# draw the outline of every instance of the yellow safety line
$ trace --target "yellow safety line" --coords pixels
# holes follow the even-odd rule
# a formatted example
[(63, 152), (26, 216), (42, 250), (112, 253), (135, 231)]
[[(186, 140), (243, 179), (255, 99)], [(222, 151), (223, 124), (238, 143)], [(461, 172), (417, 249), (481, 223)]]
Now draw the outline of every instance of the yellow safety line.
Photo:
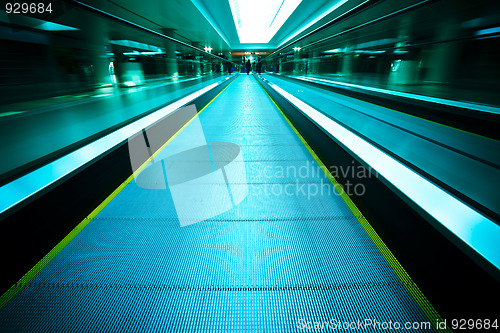
[(442, 329), (437, 329), (436, 324), (443, 321), (441, 317), (401, 265), (370, 224), (330, 172), (325, 165), (294, 126), (274, 100), (269, 94), (259, 81), (255, 78), (259, 83), (269, 98), (284, 118), (325, 174), (332, 184), (359, 222), (398, 277), (426, 316), (431, 324), (440, 332), (451, 332), (450, 328)]
[(184, 125), (164, 144), (150, 157), (131, 175), (120, 185), (96, 208), (81, 222), (62, 240), (15, 284), (6, 291), (0, 298), (0, 310), (27, 284), (69, 243), (113, 200), (160, 152), (186, 127), (226, 89), (239, 77), (237, 77), (223, 89), (214, 97), (194, 116)]

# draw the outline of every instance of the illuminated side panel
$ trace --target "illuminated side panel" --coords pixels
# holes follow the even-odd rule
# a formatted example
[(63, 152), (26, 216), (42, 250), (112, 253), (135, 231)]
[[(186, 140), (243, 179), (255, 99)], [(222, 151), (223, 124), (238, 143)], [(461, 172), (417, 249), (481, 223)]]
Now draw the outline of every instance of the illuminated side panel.
[(331, 119), (273, 83), (266, 81), (270, 86), (302, 112), (312, 121), (318, 125), (332, 137), (374, 169), (389, 182), (398, 188), (401, 192), (469, 246), (493, 265), (500, 270), (500, 253), (498, 249), (498, 241), (500, 237), (500, 226), (462, 202), (406, 166), (369, 143), (365, 141)]
[(101, 138), (56, 160), (17, 179), (0, 187), (0, 214), (8, 210), (39, 192), (69, 175), (104, 153), (127, 139), (144, 128), (164, 117), (216, 87), (219, 83), (214, 83), (177, 101), (108, 135)]

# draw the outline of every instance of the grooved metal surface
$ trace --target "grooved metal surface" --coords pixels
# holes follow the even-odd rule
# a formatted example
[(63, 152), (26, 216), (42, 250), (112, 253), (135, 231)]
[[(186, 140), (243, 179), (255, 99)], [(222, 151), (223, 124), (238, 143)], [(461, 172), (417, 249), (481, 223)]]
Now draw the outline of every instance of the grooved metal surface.
[[(147, 331), (158, 332), (175, 331), (194, 332), (263, 331), (286, 332), (299, 331), (300, 320), (313, 321), (339, 320), (349, 322), (372, 319), (382, 322), (427, 322), (426, 317), (408, 291), (324, 174), (254, 78), (243, 74), (225, 90), (199, 116), (207, 142), (232, 142), (240, 146), (247, 178), (228, 183), (233, 195), (248, 190), (246, 197), (227, 211), (201, 222), (180, 227), (171, 192), (141, 188), (135, 181), (129, 184), (34, 278), (0, 312), (0, 332), (128, 332)], [(181, 145), (192, 129), (190, 123), (171, 143)], [(286, 173), (290, 170), (302, 170), (302, 174)], [(311, 195), (312, 188), (318, 188), (318, 194)], [(358, 330), (366, 332), (379, 330), (367, 328)], [(193, 207), (193, 218), (197, 217), (197, 208)], [(293, 192), (284, 192), (287, 184)]]

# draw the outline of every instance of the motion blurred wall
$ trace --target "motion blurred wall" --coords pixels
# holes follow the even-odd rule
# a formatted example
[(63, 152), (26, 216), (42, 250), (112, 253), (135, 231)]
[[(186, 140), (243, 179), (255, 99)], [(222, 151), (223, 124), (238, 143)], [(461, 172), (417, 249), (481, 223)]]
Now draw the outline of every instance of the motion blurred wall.
[[(64, 2), (56, 1), (38, 1), (51, 5), (52, 13), (8, 13), (0, 8), (0, 105), (15, 102), (86, 92), (108, 86), (133, 86), (155, 81), (182, 77), (215, 74), (233, 69), (231, 64), (224, 60), (225, 54), (214, 57), (193, 49), (98, 16)], [(175, 38), (174, 30), (164, 29), (158, 32)]]
[[(499, 104), (500, 76), (500, 2), (488, 0), (469, 1), (457, 0), (444, 0), (431, 2), (385, 19), (384, 15), (408, 8), (411, 1), (381, 1), (374, 7), (344, 20), (314, 35), (292, 44), (262, 61), (266, 71), (298, 76), (320, 76), (331, 80), (385, 88), (459, 100), (468, 100), (490, 104)], [(378, 22), (365, 24), (374, 20)]]

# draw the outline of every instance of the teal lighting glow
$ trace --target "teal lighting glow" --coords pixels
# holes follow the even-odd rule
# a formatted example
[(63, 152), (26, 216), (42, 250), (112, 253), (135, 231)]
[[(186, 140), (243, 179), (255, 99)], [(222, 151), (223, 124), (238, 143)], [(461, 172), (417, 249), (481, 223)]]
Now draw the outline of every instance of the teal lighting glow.
[(34, 28), (47, 31), (64, 31), (79, 30), (79, 29), (72, 27), (55, 23), (46, 21), (35, 27)]
[(14, 14), (10, 15), (4, 14), (3, 16), (0, 12), (0, 22), (2, 23), (13, 24), (21, 26), (47, 31), (75, 31), (80, 29), (70, 26), (64, 25), (27, 16), (20, 14)]
[(142, 52), (136, 51), (128, 52), (124, 52), (123, 55), (131, 56), (140, 55), (157, 55), (164, 54), (166, 53), (162, 51), (164, 50), (158, 49), (158, 51), (150, 51)]
[(334, 4), (315, 18), (310, 21), (305, 25), (299, 29), (289, 36), (278, 45), (278, 47), (280, 47), (287, 42), (320, 20), (348, 1), (349, 0), (340, 0)]
[(339, 49), (341, 48), (334, 48), (336, 49), (333, 49), (329, 50), (323, 52), (325, 53), (342, 53), (346, 51), (346, 49), (345, 48)]
[(493, 28), (483, 29), (476, 32), (475, 35), (478, 36), (493, 34), (497, 34), (500, 33), (500, 27), (495, 27)]
[(241, 43), (268, 43), (298, 6), (302, 0), (229, 0), (231, 10), (238, 35)]
[[(158, 54), (158, 52), (162, 52), (162, 49), (157, 46), (141, 43), (135, 41), (129, 40), (110, 40), (108, 44), (123, 46), (137, 50), (155, 52), (155, 54)], [(136, 52), (140, 52), (138, 51), (133, 51)], [(145, 54), (144, 51), (143, 54)]]

